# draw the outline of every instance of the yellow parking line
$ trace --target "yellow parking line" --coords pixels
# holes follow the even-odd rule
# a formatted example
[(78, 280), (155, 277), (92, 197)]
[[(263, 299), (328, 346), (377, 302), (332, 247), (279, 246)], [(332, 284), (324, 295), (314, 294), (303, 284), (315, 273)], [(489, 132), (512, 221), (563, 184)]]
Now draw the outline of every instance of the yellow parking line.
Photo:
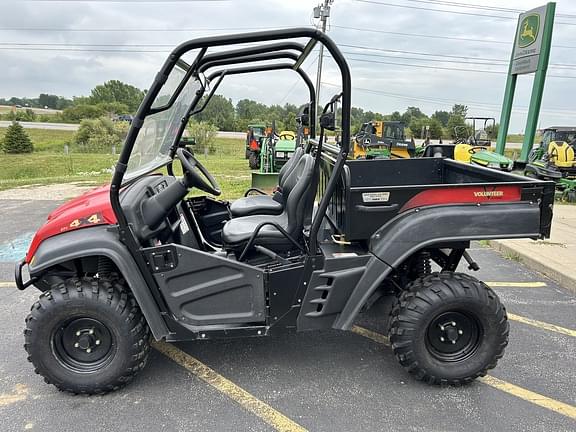
[(534, 288), (540, 288), (548, 286), (545, 282), (497, 282), (491, 281), (489, 282), (485, 282), (488, 286), (493, 287), (501, 287)]
[(352, 328), (352, 332), (386, 346), (389, 346), (390, 344), (388, 337), (379, 333), (373, 331), (359, 326), (354, 325)]
[(574, 337), (576, 337), (576, 330), (573, 330), (555, 325), (540, 321), (524, 317), (510, 313), (508, 313), (508, 319), (536, 327), (542, 329)]
[[(478, 379), (478, 381), (509, 394), (539, 406), (571, 418), (576, 419), (576, 407), (547, 397), (515, 385), (488, 375)], [(370, 339), (376, 342), (386, 346), (390, 345), (388, 338), (381, 334), (359, 326), (353, 326), (352, 331), (357, 334)]]
[(553, 411), (576, 420), (576, 407), (547, 397), (523, 388), (491, 376), (488, 375), (477, 380), (492, 387), (513, 395), (527, 401), (539, 406)]
[(215, 371), (197, 359), (168, 343), (153, 343), (154, 348), (175, 362), (189, 371), (194, 375), (207, 383), (217, 390), (236, 402), (245, 409), (261, 419), (278, 431), (285, 431), (306, 432), (307, 430), (284, 415)]
[(15, 283), (13, 282), (0, 282), (0, 288), (11, 288), (15, 287)]

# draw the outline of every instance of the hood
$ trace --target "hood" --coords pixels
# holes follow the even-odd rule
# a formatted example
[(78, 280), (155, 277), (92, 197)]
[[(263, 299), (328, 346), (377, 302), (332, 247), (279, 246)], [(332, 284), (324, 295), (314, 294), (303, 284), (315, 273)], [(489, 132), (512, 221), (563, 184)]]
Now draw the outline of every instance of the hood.
[(65, 203), (50, 213), (44, 225), (36, 232), (26, 256), (26, 262), (30, 263), (40, 243), (46, 239), (62, 233), (95, 225), (110, 224), (116, 224), (116, 218), (111, 207), (109, 195), (110, 186), (106, 185), (87, 192)]
[(497, 153), (489, 151), (484, 150), (476, 153), (472, 156), (472, 160), (478, 163), (484, 162), (486, 164), (492, 163), (501, 164), (512, 164), (512, 160), (507, 157)]

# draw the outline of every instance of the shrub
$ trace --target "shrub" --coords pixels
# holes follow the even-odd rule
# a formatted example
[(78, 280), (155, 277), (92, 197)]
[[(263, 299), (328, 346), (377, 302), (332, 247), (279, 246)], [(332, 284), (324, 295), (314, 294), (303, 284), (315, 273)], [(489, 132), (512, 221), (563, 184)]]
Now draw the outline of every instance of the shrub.
[(21, 110), (12, 111), (6, 114), (5, 117), (7, 120), (14, 121), (34, 121), (36, 120), (36, 116), (35, 112), (31, 109), (27, 109), (23, 111)]
[(127, 125), (125, 124), (112, 122), (111, 120), (104, 118), (90, 120), (83, 120), (77, 132), (74, 136), (73, 141), (78, 151), (88, 153), (110, 153), (114, 145), (118, 152), (127, 133)]
[(202, 121), (198, 122), (191, 121), (188, 129), (190, 137), (194, 138), (196, 142), (196, 148), (199, 153), (203, 153), (207, 148), (209, 153), (215, 153), (216, 149), (215, 143), (215, 139), (218, 129), (210, 123)]
[(30, 138), (22, 126), (18, 122), (13, 122), (11, 126), (9, 126), (4, 137), (2, 144), (2, 148), (4, 152), (13, 154), (24, 153), (29, 153), (33, 152), (33, 146), (32, 142)]

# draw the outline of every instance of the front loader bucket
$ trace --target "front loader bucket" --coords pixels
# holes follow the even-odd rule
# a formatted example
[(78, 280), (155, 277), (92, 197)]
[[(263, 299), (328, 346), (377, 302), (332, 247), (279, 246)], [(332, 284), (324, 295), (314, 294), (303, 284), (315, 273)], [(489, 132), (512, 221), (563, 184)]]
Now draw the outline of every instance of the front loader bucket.
[(251, 187), (260, 189), (266, 192), (271, 193), (278, 184), (278, 173), (268, 173), (252, 172), (252, 182)]

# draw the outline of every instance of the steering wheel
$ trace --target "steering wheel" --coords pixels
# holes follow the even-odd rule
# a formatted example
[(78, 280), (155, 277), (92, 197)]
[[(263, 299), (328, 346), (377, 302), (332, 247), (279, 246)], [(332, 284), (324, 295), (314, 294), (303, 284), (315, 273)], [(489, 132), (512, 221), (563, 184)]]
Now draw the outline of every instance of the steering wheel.
[(478, 151), (486, 150), (486, 147), (480, 146), (473, 146), (468, 149), (468, 153), (473, 155), (474, 154)]
[(280, 133), (279, 138), (282, 140), (293, 140), (295, 139), (295, 135), (293, 132), (289, 131), (284, 131)]
[(179, 159), (182, 165), (184, 173), (184, 179), (185, 183), (188, 188), (195, 187), (203, 191), (211, 194), (217, 196), (221, 195), (221, 191), (217, 182), (207, 170), (194, 156), (191, 152), (183, 148), (179, 148), (176, 153), (177, 158)]

